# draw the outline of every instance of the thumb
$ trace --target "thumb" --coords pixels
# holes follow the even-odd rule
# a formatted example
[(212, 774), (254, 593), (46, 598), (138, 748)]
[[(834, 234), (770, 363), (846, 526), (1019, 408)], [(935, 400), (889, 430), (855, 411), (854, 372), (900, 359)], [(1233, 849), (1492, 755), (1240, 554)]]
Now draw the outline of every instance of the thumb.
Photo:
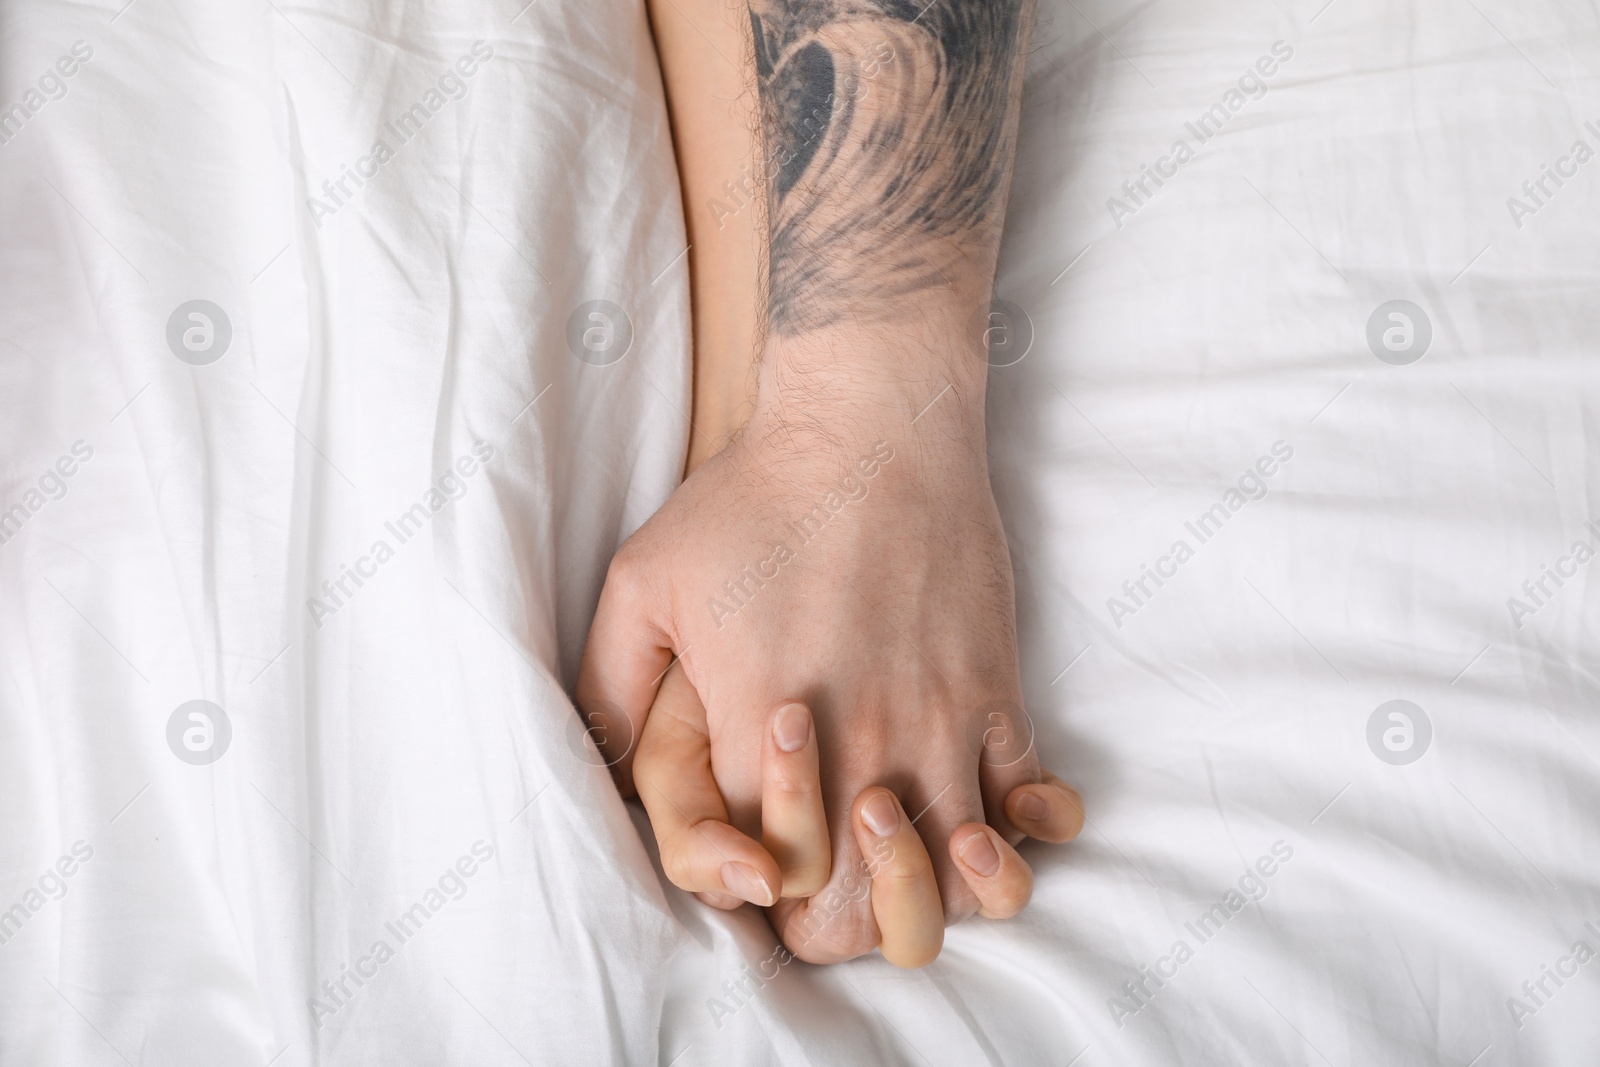
[(728, 811), (711, 767), (711, 745), (707, 730), (705, 709), (679, 663), (668, 671), (639, 744), (636, 771), (640, 798), (648, 813), (658, 845), (663, 872), (674, 885), (697, 894), (703, 901), (726, 910), (748, 901), (764, 908), (776, 902), (783, 878), (778, 863), (763, 846), (731, 825)]
[(673, 658), (669, 636), (651, 620), (648, 594), (624, 546), (609, 568), (579, 668), (577, 700), (582, 725), (598, 749), (600, 761), (611, 770), (624, 797), (634, 795), (632, 769), (635, 750), (657, 690)]

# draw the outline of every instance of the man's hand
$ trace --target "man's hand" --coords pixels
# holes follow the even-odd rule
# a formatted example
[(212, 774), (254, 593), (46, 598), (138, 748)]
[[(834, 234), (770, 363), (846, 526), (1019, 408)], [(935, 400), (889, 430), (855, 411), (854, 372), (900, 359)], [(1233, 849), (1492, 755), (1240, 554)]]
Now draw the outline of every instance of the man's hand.
[[(796, 841), (774, 832), (762, 841), (764, 749), (779, 705), (796, 701), (811, 709), (832, 862), (823, 893), (780, 900), (772, 915), (786, 942), (807, 960), (842, 960), (884, 945), (900, 961), (922, 961), (938, 942), (874, 918), (882, 884), (896, 914), (934, 909), (955, 920), (980, 907), (957, 856), (988, 862), (988, 844), (1005, 871), (1023, 812), (1006, 798), (1071, 799), (1042, 780), (1018, 681), (1011, 566), (986, 471), (984, 338), (1014, 150), (1030, 0), (945, 0), (925, 5), (889, 0), (665, 0), (651, 5), (686, 201), (697, 364), (695, 460), (727, 438), (720, 421), (746, 409), (742, 355), (760, 352), (752, 417), (728, 446), (700, 466), (613, 560), (580, 672), (578, 699), (628, 789), (634, 742), (675, 655), (702, 707), (707, 756), (690, 757), (697, 714), (672, 717), (683, 774), (713, 774), (727, 811), (704, 794), (693, 810), (665, 807), (675, 776), (645, 777), (662, 795), (647, 798), (675, 882), (734, 897), (768, 902), (780, 881), (809, 889)], [(684, 853), (683, 841), (739, 848), (750, 863)], [(755, 112), (739, 110), (754, 82)], [(931, 868), (941, 901), (925, 885)]]
[[(949, 847), (957, 828), (987, 822), (1010, 844), (1022, 837), (1005, 810), (1008, 793), (1042, 779), (1029, 723), (1020, 705), (1010, 562), (986, 473), (982, 441), (963, 417), (969, 398), (956, 395), (920, 414), (909, 403), (855, 404), (850, 417), (824, 417), (813, 405), (790, 413), (761, 410), (734, 444), (704, 464), (613, 560), (580, 672), (578, 700), (588, 714), (611, 714), (602, 745), (627, 787), (634, 753), (630, 751), (675, 654), (702, 704), (711, 765), (732, 827), (755, 841), (763, 836), (763, 762), (773, 710), (794, 699), (812, 709), (832, 851), (831, 877), (820, 893), (802, 877), (773, 911), (774, 925), (801, 958), (827, 963), (872, 951), (882, 935), (861, 887), (874, 871), (859, 838), (860, 794), (881, 786), (898, 798), (899, 818), (921, 835), (948, 921), (964, 918), (980, 906)], [(726, 891), (766, 905), (793, 873), (750, 861)], [(685, 828), (717, 813), (681, 811)], [(645, 796), (654, 816), (661, 798)]]

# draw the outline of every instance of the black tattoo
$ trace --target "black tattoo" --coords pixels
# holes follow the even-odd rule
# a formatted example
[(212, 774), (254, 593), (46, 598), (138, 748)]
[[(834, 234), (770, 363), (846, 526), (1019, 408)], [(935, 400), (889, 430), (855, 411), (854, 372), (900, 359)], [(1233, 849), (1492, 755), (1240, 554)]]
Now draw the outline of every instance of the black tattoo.
[(773, 334), (797, 334), (838, 321), (857, 308), (882, 308), (899, 296), (949, 284), (966, 251), (996, 243), (1012, 157), (1026, 0), (750, 0), (769, 195), (768, 327)]

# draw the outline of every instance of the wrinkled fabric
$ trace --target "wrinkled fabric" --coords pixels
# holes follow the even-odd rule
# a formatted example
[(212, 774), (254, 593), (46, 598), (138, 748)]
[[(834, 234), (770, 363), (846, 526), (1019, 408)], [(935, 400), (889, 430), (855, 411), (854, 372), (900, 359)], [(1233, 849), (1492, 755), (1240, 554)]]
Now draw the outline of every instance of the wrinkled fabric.
[(1588, 1064), (1600, 1042), (1600, 724), (1596, 723), (1595, 245), (1600, 114), (1584, 91), (1600, 53), (1592, 8), (1565, 0), (1532, 11), (1341, 0), (1322, 8), (1043, 3), (1032, 43), (1013, 196), (989, 336), (991, 465), (1016, 567), (1025, 687), (1040, 756), (1084, 794), (1090, 824), (1071, 847), (1024, 846), (1038, 881), (1024, 916), (952, 928), (938, 963), (906, 974), (875, 958), (826, 969), (785, 961), (760, 915), (709, 911), (660, 879), (641, 813), (619, 799), (567, 698), (610, 554), (672, 491), (690, 433), (686, 238), (659, 73), (642, 4), (198, 6), (122, 0), (102, 7), (24, 2), (0, 11), (0, 810), (0, 1061), (9, 1064)]

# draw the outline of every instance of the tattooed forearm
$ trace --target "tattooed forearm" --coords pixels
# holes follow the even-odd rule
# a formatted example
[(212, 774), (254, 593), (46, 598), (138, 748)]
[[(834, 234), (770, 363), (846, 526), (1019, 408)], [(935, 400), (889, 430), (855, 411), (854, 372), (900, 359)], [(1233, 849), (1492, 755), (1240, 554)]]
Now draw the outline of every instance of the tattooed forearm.
[(891, 315), (898, 299), (933, 288), (950, 288), (962, 272), (991, 272), (1011, 167), (1027, 0), (750, 0), (767, 172), (769, 220), (768, 329), (774, 335), (797, 335), (859, 315)]

